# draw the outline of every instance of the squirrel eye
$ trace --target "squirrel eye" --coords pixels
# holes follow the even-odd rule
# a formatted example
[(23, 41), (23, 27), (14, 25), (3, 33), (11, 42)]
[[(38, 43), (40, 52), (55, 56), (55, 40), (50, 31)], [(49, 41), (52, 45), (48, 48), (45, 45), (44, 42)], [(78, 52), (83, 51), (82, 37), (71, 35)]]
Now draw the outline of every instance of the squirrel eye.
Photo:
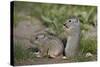
[(71, 20), (68, 21), (71, 22)]
[(37, 40), (38, 38), (39, 37), (34, 38)]

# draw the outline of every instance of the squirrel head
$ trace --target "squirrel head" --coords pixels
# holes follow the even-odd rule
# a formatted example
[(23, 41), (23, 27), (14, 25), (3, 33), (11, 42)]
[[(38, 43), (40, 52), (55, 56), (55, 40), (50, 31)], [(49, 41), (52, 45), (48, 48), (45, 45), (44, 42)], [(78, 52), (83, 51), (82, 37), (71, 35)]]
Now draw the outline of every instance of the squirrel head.
[(80, 24), (79, 19), (75, 16), (71, 16), (73, 17), (69, 17), (68, 19), (63, 25), (67, 28), (74, 27), (72, 28), (80, 26)]
[(43, 33), (39, 33), (41, 34), (37, 34), (35, 37), (34, 42), (36, 44), (40, 44), (41, 42), (41, 44), (49, 39), (48, 38), (44, 33)]

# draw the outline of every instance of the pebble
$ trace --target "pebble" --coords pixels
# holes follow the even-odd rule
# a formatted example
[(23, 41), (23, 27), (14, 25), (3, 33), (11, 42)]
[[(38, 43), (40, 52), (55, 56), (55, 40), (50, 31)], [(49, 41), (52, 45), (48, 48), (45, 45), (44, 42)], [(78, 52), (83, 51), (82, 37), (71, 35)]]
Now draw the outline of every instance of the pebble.
[(92, 57), (94, 55), (92, 53), (88, 52), (88, 54), (87, 52), (85, 56), (88, 57)]

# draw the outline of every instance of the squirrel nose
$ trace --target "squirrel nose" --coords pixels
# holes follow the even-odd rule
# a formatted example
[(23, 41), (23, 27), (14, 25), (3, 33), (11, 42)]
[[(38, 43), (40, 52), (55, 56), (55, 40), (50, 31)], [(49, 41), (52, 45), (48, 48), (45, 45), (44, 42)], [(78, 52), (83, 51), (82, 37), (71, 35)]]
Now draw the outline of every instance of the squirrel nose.
[(65, 22), (63, 25), (66, 26)]

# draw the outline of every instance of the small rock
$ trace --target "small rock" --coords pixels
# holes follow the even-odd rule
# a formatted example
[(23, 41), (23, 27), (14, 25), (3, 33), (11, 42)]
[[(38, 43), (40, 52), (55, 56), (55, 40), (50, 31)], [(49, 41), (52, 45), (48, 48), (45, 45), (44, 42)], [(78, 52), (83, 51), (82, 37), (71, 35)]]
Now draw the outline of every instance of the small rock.
[(67, 57), (65, 56), (63, 56), (62, 59), (67, 59)]
[(92, 57), (94, 55), (89, 52), (87, 53), (86, 53), (85, 57)]

